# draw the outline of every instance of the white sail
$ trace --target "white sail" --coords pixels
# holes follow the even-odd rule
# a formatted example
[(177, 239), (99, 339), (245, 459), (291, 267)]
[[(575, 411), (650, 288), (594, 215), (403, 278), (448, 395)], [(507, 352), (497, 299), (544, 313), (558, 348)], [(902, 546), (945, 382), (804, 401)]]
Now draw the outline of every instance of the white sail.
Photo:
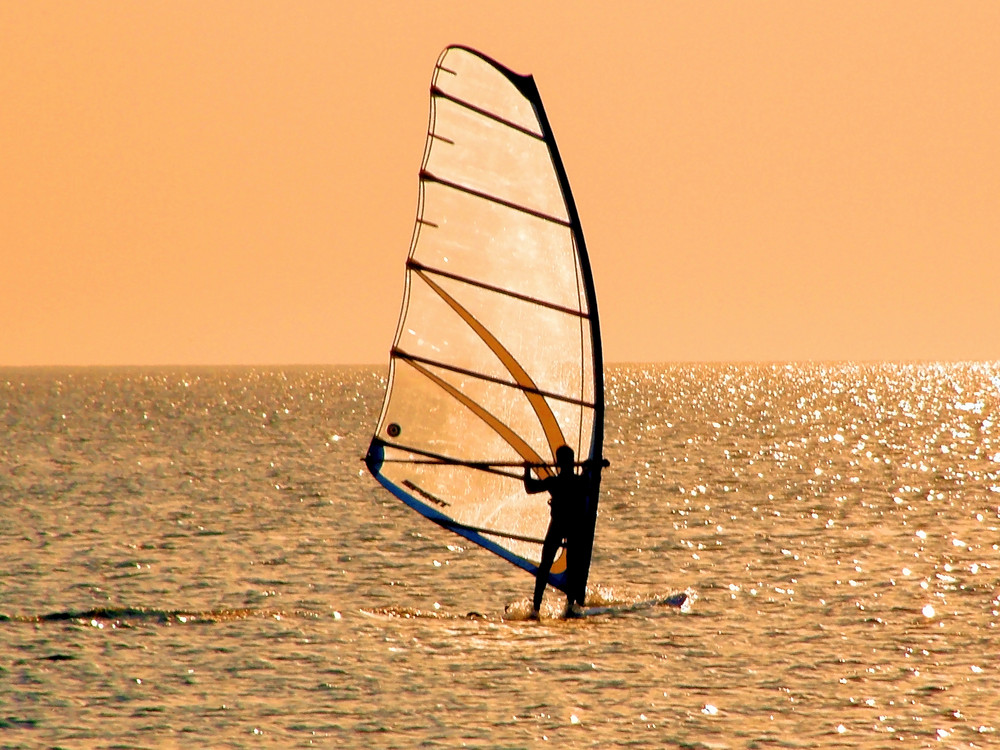
[[(448, 47), (440, 56), (432, 79), (429, 130), (420, 175), (417, 217), (406, 269), (406, 285), (401, 315), (390, 357), (390, 376), (383, 408), (366, 461), (373, 474), (387, 489), (421, 514), (534, 573), (550, 515), (546, 494), (526, 495), (522, 479), (524, 463), (531, 463), (540, 477), (551, 475), (555, 450), (565, 443), (594, 473), (593, 497), (589, 499), (589, 541), (573, 553), (589, 558), (594, 526), (603, 432), (603, 376), (596, 302), (582, 231), (563, 167), (534, 82), (465, 47)], [(554, 585), (565, 588), (565, 556), (560, 552), (549, 578)]]

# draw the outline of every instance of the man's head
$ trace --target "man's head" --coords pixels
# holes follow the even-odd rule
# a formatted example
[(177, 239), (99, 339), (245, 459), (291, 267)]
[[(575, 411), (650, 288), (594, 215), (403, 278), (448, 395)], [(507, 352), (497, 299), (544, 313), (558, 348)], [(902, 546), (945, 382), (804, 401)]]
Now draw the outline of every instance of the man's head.
[(558, 448), (555, 455), (557, 465), (561, 471), (572, 471), (574, 466), (574, 461), (575, 457), (574, 452), (569, 446), (563, 445)]

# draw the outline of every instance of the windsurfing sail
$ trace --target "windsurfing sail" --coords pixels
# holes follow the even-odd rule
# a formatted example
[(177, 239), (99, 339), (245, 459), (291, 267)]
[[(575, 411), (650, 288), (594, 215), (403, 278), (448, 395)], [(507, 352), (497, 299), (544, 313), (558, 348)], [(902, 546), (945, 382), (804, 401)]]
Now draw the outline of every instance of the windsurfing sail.
[(418, 513), (532, 573), (536, 573), (550, 514), (547, 493), (526, 494), (523, 479), (526, 462), (541, 479), (553, 474), (556, 448), (568, 444), (592, 480), (583, 541), (559, 552), (548, 581), (565, 592), (573, 584), (567, 574), (567, 555), (577, 585), (586, 585), (596, 521), (603, 437), (604, 405), (603, 368), (596, 297), (581, 224), (560, 155), (534, 81), (467, 47), (451, 46), (440, 55), (432, 76), (428, 135), (420, 171), (417, 215), (407, 262), (401, 315), (391, 351), (388, 384), (381, 415), (365, 463), (383, 487)]

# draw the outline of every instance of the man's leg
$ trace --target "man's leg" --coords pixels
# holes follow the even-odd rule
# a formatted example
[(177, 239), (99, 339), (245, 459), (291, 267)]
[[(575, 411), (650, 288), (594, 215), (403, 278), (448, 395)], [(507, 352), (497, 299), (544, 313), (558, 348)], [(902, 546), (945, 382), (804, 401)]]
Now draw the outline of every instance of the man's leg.
[(586, 594), (586, 587), (584, 582), (589, 562), (589, 552), (579, 525), (574, 525), (567, 539), (567, 571), (568, 589), (567, 593), (569, 605), (576, 604), (583, 608)]
[(542, 556), (537, 573), (533, 601), (533, 611), (539, 612), (550, 569), (562, 540), (560, 534), (550, 527), (543, 544)]

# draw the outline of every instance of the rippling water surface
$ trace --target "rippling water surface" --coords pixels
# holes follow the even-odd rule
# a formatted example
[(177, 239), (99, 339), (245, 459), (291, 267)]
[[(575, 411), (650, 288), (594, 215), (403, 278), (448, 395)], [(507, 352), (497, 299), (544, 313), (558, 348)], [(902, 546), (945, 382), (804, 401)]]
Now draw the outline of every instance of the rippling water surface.
[[(523, 606), (533, 583), (524, 573), (414, 515), (377, 486), (360, 463), (382, 400), (382, 368), (120, 370), (0, 369), (0, 746), (475, 747), (593, 746), (743, 748), (784, 747), (1000, 747), (997, 630), (1000, 590), (1000, 363), (957, 364), (623, 366), (608, 368), (606, 470), (590, 597), (617, 609), (575, 622), (558, 619), (555, 595), (541, 624), (504, 618), (505, 605)], [(687, 588), (696, 596), (691, 609), (628, 606)]]

